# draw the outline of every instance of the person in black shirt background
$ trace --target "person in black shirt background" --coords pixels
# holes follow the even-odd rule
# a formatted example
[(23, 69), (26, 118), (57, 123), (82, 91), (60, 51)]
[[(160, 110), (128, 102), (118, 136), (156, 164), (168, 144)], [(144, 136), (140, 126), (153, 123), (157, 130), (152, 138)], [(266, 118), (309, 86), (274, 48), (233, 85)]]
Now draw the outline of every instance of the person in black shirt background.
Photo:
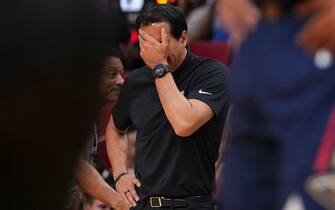
[[(176, 7), (169, 5), (158, 5), (145, 10), (137, 19), (137, 25), (139, 29), (140, 54), (147, 65), (132, 72), (122, 87), (119, 100), (114, 109), (107, 130), (107, 149), (111, 162), (117, 190), (135, 209), (150, 209), (156, 207), (164, 209), (178, 208), (189, 209), (214, 209), (214, 202), (211, 194), (214, 186), (215, 168), (224, 121), (228, 110), (228, 93), (227, 89), (228, 77), (227, 69), (223, 64), (207, 59), (196, 56), (187, 50), (188, 37), (186, 21), (182, 14)], [(125, 131), (133, 123), (138, 130), (136, 142), (135, 163), (135, 176), (128, 174), (126, 166), (126, 146)]]
[(226, 30), (231, 36), (233, 44), (240, 45), (234, 66), (234, 74), (232, 80), (232, 104), (234, 108), (232, 114), (232, 138), (228, 142), (223, 173), (223, 180), (221, 200), (221, 208), (225, 210), (282, 210), (289, 199), (293, 197), (300, 197), (302, 208), (306, 210), (318, 210), (323, 208), (313, 200), (306, 190), (305, 183), (308, 176), (315, 173), (323, 173), (332, 168), (331, 159), (334, 142), (335, 92), (335, 66), (332, 59), (335, 48), (335, 1), (326, 0), (218, 0), (218, 10)]

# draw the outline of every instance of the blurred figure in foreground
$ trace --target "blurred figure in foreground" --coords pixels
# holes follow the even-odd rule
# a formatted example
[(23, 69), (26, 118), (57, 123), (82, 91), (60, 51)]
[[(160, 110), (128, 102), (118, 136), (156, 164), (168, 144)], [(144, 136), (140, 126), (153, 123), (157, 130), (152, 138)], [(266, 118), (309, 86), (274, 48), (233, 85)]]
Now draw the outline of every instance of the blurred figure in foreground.
[(302, 197), (303, 203), (306, 210), (318, 210), (322, 208), (312, 200), (303, 187), (306, 179), (310, 174), (327, 170), (330, 159), (329, 153), (334, 141), (335, 129), (334, 123), (335, 115), (335, 67), (332, 59), (335, 48), (335, 1), (323, 0), (309, 0), (305, 1), (293, 0), (219, 0), (217, 5), (226, 30), (230, 34), (233, 44), (240, 46), (235, 63), (235, 69), (233, 77), (232, 98), (234, 109), (232, 116), (232, 139), (228, 144), (226, 160), (224, 170), (221, 201), (223, 210), (277, 210), (282, 209), (284, 204), (290, 195), (295, 193)]
[(44, 210), (57, 210), (64, 209), (68, 195), (67, 190), (79, 156), (83, 149), (97, 110), (98, 91), (98, 84), (103, 55), (101, 50), (103, 45), (101, 35), (102, 13), (97, 0), (60, 0), (56, 1), (28, 0), (1, 1), (0, 12), (0, 24), (4, 30), (0, 31), (0, 61), (1, 67), (0, 88), (0, 147), (2, 151), (0, 155), (0, 163), (1, 167), (0, 178), (1, 203), (11, 206), (1, 206), (5, 209)]

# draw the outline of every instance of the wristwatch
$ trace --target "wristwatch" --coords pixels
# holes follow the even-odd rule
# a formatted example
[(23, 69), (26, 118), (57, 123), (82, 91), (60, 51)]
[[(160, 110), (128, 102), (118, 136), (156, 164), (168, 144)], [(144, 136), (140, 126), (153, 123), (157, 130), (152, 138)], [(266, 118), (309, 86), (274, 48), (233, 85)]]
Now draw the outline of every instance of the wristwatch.
[(159, 78), (163, 77), (166, 73), (170, 72), (170, 70), (169, 65), (165, 64), (159, 64), (155, 66), (152, 71), (153, 75), (155, 78)]

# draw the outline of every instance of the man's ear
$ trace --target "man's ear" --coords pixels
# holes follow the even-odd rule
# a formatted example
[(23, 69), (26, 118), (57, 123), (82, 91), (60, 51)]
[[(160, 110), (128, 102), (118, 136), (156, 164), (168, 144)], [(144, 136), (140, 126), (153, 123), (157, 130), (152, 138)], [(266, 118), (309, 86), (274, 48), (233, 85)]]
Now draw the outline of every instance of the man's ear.
[(184, 46), (182, 47), (186, 47), (188, 43), (188, 35), (186, 31), (183, 31), (179, 39), (179, 42)]

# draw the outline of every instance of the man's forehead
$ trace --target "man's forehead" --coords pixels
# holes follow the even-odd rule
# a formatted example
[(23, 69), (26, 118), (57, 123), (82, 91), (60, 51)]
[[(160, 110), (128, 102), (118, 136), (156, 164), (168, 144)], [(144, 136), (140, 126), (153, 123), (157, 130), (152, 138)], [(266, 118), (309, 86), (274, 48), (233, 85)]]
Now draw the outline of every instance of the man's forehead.
[(168, 30), (170, 29), (170, 25), (168, 23), (164, 22), (154, 22), (156, 23), (152, 23), (147, 25), (141, 25), (141, 29), (142, 28), (152, 27), (157, 29), (166, 28), (164, 29)]
[(114, 65), (112, 66), (122, 64), (122, 62), (120, 58), (118, 57), (112, 56), (110, 56), (106, 58), (105, 59), (104, 61), (105, 65)]
[(169, 24), (165, 22), (157, 22), (155, 23), (151, 23), (150, 25), (157, 27), (169, 27)]

